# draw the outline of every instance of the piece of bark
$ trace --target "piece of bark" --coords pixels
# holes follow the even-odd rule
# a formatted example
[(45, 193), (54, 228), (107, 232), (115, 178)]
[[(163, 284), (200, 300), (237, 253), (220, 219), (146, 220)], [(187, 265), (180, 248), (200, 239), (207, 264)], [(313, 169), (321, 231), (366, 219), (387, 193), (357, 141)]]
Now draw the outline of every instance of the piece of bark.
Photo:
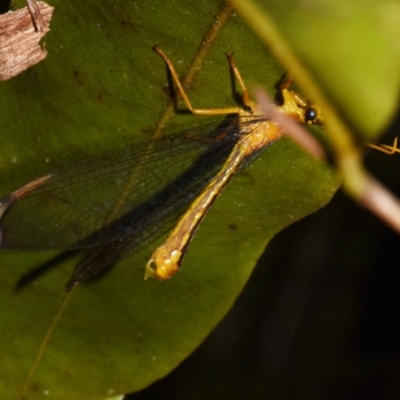
[(38, 32), (42, 32), (45, 28), (45, 26), (41, 11), (39, 7), (38, 2), (37, 0), (26, 0), (27, 4), (28, 10), (32, 18), (33, 23), (35, 27), (35, 31)]
[(47, 55), (45, 48), (40, 45), (40, 41), (50, 29), (49, 26), (54, 8), (44, 2), (40, 1), (36, 3), (40, 17), (32, 15), (28, 7), (15, 11), (0, 15), (0, 80), (7, 80), (29, 68), (44, 59)]

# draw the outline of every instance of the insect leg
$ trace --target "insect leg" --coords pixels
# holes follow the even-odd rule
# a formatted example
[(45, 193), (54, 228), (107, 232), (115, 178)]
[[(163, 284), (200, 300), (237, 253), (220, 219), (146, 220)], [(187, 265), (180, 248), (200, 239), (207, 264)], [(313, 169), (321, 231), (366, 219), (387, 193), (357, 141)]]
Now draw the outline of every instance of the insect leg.
[(367, 143), (367, 147), (368, 145), (369, 147), (382, 152), (389, 155), (392, 155), (396, 153), (400, 153), (400, 149), (397, 146), (398, 140), (397, 136), (394, 140), (394, 141), (392, 146), (388, 145), (383, 145), (385, 144), (379, 145), (371, 144)]
[(234, 75), (238, 82), (242, 90), (242, 102), (244, 106), (252, 110), (255, 108), (254, 102), (250, 99), (249, 91), (245, 85), (240, 73), (233, 59), (233, 54), (231, 53), (226, 53), (229, 63)]
[(184, 102), (186, 106), (192, 114), (199, 115), (218, 115), (239, 114), (243, 114), (243, 109), (240, 107), (214, 108), (206, 109), (201, 109), (193, 108), (189, 99), (178, 76), (172, 63), (164, 52), (156, 45), (153, 49), (164, 61), (171, 75), (172, 79), (176, 86), (178, 91)]

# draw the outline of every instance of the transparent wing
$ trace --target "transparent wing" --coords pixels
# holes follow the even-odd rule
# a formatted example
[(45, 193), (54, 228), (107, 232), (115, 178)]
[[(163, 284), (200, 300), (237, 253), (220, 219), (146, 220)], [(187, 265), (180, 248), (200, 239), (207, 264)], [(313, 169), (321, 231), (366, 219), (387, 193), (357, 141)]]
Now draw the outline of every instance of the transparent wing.
[(193, 129), (185, 133), (131, 146), (119, 151), (93, 158), (57, 171), (44, 178), (40, 184), (24, 187), (15, 191), (0, 202), (0, 245), (1, 249), (30, 250), (68, 249), (101, 246), (114, 241), (113, 247), (129, 238), (133, 247), (148, 241), (166, 220), (172, 220), (196, 195), (207, 183), (209, 179), (224, 161), (241, 133), (237, 120), (235, 124), (211, 124)]

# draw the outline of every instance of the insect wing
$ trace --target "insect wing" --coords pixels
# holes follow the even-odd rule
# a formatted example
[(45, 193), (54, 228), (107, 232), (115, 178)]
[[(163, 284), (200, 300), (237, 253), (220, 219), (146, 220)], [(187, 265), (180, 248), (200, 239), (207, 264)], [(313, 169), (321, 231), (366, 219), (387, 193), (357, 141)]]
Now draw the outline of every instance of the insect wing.
[[(156, 220), (160, 222), (171, 216), (193, 199), (196, 191), (201, 190), (203, 183), (223, 161), (235, 139), (233, 135), (219, 136), (219, 124), (210, 124), (193, 129), (189, 132), (135, 145), (70, 166), (36, 180), (12, 193), (0, 202), (0, 247), (4, 249), (25, 250), (42, 250), (84, 248), (97, 246), (132, 236), (132, 227), (136, 223), (135, 233), (142, 230), (146, 238), (154, 228)], [(192, 171), (195, 165), (198, 165), (198, 172)], [(181, 171), (190, 171), (187, 175)]]

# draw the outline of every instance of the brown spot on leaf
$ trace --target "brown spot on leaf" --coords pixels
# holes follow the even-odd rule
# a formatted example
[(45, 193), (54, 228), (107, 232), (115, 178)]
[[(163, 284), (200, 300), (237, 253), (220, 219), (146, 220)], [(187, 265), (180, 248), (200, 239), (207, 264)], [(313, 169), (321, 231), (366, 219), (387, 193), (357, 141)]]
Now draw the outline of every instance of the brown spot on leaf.
[(75, 80), (79, 85), (82, 85), (83, 83), (81, 79), (78, 71), (76, 70), (74, 70), (73, 73)]

